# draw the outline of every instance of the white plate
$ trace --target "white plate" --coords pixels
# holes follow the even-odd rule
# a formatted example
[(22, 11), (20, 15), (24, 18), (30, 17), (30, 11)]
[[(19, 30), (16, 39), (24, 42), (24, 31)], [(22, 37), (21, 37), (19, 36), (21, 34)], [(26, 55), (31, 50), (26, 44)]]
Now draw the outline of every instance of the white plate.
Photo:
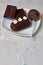
[[(14, 34), (27, 37), (32, 37), (32, 35), (34, 35), (38, 29), (40, 25), (41, 21), (41, 19), (36, 22), (37, 23), (32, 23), (32, 27), (31, 25), (30, 27), (17, 32), (11, 30), (10, 25), (12, 21), (12, 19), (8, 19), (4, 18), (3, 21), (2, 26), (3, 24), (3, 27), (12, 32), (14, 32), (11, 34)], [(28, 12), (30, 11), (27, 9), (23, 9)]]

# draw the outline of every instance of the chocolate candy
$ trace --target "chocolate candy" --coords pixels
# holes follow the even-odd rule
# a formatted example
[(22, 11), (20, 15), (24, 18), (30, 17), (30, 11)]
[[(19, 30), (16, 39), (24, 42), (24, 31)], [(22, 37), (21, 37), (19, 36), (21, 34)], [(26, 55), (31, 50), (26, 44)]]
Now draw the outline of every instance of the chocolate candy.
[(17, 10), (17, 7), (16, 6), (8, 5), (7, 6), (4, 16), (6, 18), (14, 18), (16, 10)]
[(24, 18), (22, 17), (27, 15), (26, 14), (24, 10), (25, 9), (17, 9), (15, 14), (16, 14), (14, 18), (17, 19), (20, 17), (20, 18)]
[(15, 21), (14, 23), (13, 20), (10, 26), (13, 31), (18, 31), (26, 28), (30, 26), (30, 21), (27, 19), (23, 20), (25, 19), (20, 19), (20, 17), (18, 21), (15, 25)]
[(31, 9), (28, 14), (28, 18), (29, 20), (33, 20), (36, 21), (40, 19), (40, 16), (39, 11), (38, 11), (35, 9)]
[(26, 28), (30, 26), (30, 22), (27, 17), (25, 11), (22, 9), (18, 9), (15, 14), (16, 14), (14, 18), (17, 20), (12, 21), (12, 22), (10, 26), (13, 31), (18, 31)]

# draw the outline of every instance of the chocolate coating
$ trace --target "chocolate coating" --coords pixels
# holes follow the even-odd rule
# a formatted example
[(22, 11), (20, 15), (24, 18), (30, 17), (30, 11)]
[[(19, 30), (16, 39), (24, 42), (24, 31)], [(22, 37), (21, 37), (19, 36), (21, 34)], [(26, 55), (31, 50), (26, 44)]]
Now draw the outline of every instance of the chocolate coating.
[(36, 21), (40, 19), (40, 15), (39, 11), (35, 9), (31, 9), (28, 14), (28, 18), (29, 20), (33, 20)]
[(30, 22), (27, 18), (27, 20), (22, 20), (20, 23), (19, 20), (17, 24), (15, 24), (12, 22), (10, 26), (13, 31), (18, 31), (26, 28), (30, 26)]
[[(16, 14), (14, 18), (18, 21), (17, 24), (15, 24), (12, 22), (10, 26), (13, 31), (18, 31), (26, 28), (30, 26), (30, 20), (29, 22), (28, 17), (25, 21), (23, 18), (25, 15), (27, 18), (25, 11), (23, 9), (19, 9), (15, 11), (17, 12), (14, 14)], [(20, 17), (21, 21), (18, 20)]]
[(7, 6), (4, 16), (6, 18), (14, 18), (16, 10), (17, 10), (17, 7), (16, 6), (8, 5)]
[(20, 18), (18, 17), (23, 18), (23, 16), (26, 16), (26, 14), (24, 10), (25, 9), (17, 9), (15, 14), (17, 14), (13, 17), (16, 19)]

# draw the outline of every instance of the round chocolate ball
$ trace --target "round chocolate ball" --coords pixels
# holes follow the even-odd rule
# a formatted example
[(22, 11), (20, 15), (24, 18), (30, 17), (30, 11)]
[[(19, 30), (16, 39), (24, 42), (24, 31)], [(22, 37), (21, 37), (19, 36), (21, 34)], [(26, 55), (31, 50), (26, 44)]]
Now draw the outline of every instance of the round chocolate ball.
[(35, 9), (31, 9), (28, 14), (28, 18), (29, 20), (33, 20), (36, 21), (40, 19), (40, 15), (39, 11)]

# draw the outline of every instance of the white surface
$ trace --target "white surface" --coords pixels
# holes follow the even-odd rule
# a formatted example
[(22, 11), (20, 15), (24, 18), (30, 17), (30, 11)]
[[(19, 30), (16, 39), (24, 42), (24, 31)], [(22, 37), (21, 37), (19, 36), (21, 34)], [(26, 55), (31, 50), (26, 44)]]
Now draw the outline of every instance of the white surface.
[[(22, 63), (24, 60), (25, 58), (26, 64), (27, 65), (43, 65), (43, 6), (42, 8), (43, 4), (43, 0), (24, 0), (26, 1), (20, 0), (0, 0), (0, 35), (3, 34), (4, 34), (6, 39), (4, 39), (2, 40), (1, 38), (0, 43), (0, 65), (22, 65)], [(42, 23), (40, 28), (36, 35), (37, 36), (35, 36), (32, 38), (27, 38), (14, 35), (13, 35), (2, 27), (2, 23), (4, 11), (5, 11), (7, 3), (8, 4), (17, 5), (18, 9), (19, 7), (22, 8), (20, 7), (30, 8), (34, 8), (39, 10), (42, 15)], [(19, 56), (18, 55), (19, 59), (18, 61), (16, 61), (16, 56), (17, 52)], [(30, 52), (29, 50), (29, 54), (27, 48), (30, 48), (31, 50)]]

